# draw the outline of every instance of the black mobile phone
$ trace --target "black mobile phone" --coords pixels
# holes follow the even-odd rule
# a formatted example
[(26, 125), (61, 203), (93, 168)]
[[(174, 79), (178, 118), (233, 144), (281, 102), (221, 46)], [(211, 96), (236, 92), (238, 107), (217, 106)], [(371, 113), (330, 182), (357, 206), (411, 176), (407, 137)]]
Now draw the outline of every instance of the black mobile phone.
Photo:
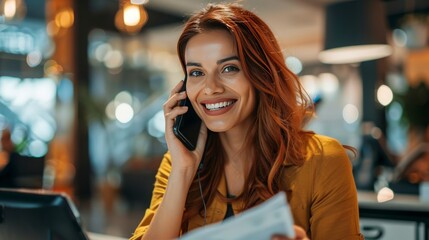
[[(188, 111), (181, 115), (177, 116), (175, 122), (173, 126), (173, 132), (189, 150), (193, 151), (196, 147), (201, 125), (201, 120), (193, 108), (190, 101), (187, 96), (186, 99), (179, 101), (179, 106), (188, 106)], [(180, 91), (186, 91), (186, 84), (187, 78), (186, 76), (183, 85)]]

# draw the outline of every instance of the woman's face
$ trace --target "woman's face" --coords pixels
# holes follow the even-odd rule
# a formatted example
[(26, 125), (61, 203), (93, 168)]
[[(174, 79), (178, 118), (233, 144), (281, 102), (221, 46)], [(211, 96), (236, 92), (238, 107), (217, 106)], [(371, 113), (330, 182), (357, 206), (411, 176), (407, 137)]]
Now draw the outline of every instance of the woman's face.
[(188, 76), (187, 85), (187, 94), (195, 110), (200, 117), (211, 131), (218, 132), (225, 132), (234, 128), (250, 123), (250, 117), (255, 108), (255, 91), (249, 80), (245, 76), (235, 48), (232, 36), (226, 30), (213, 30), (196, 35), (190, 39), (186, 47), (185, 54), (185, 62)]

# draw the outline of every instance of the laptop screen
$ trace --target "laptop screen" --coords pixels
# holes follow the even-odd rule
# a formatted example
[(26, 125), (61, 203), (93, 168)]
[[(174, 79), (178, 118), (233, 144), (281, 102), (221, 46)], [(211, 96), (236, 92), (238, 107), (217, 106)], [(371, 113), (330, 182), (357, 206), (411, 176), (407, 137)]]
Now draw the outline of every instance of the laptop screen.
[(89, 239), (81, 225), (79, 212), (73, 203), (66, 194), (39, 190), (21, 190), (0, 188), (0, 239), (7, 239), (11, 240), (20, 239), (60, 240), (87, 240)]

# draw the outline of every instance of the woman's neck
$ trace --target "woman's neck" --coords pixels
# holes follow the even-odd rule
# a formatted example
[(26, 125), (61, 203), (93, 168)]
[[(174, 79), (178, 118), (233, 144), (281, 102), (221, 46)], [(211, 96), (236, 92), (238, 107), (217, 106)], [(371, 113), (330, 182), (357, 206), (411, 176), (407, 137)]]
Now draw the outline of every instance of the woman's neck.
[(226, 182), (228, 193), (233, 195), (238, 196), (242, 193), (247, 177), (249, 174), (252, 163), (252, 159), (253, 155), (251, 147), (248, 143), (253, 142), (248, 139), (250, 135), (251, 127), (253, 123), (250, 118), (241, 124), (231, 129), (226, 132), (219, 133), (219, 137), (225, 154), (225, 161), (224, 170)]
[(250, 161), (253, 156), (251, 149), (251, 147), (246, 143), (250, 142), (248, 140), (250, 128), (253, 122), (249, 120), (232, 129), (228, 130), (227, 132), (219, 133), (220, 140), (225, 153), (225, 167), (232, 167), (236, 169), (243, 176), (247, 176), (250, 169), (251, 163), (253, 161)]
[(237, 155), (242, 155), (242, 153), (246, 153), (247, 152), (245, 148), (248, 146), (245, 146), (247, 137), (248, 137), (248, 133), (250, 124), (241, 124), (241, 125), (229, 130), (228, 131), (219, 133), (219, 135), (221, 143), (226, 155), (226, 161), (235, 161)]
[(243, 150), (245, 142), (244, 139), (246, 137), (242, 136), (232, 135), (231, 134), (223, 133), (224, 134), (220, 134), (220, 138), (222, 146), (226, 155), (226, 162), (236, 159), (237, 155), (241, 155), (241, 152), (246, 152)]

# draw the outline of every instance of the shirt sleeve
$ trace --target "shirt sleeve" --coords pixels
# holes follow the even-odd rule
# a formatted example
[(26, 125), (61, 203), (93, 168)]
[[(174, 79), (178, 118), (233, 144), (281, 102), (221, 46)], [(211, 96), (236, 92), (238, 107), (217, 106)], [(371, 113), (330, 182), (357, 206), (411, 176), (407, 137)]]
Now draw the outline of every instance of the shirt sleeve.
[(130, 238), (130, 240), (139, 240), (146, 232), (165, 194), (168, 180), (171, 170), (171, 158), (169, 153), (167, 152), (164, 156), (162, 160), (156, 176), (154, 187), (151, 200), (150, 207), (147, 209), (143, 218), (139, 225), (137, 227), (134, 233)]
[(311, 240), (326, 239), (364, 239), (360, 233), (359, 220), (359, 211), (357, 199), (357, 191), (354, 182), (351, 163), (342, 145), (334, 139), (330, 139), (322, 142), (322, 157), (317, 161), (314, 181), (314, 187), (312, 197), (311, 214), (310, 218), (311, 236)]

